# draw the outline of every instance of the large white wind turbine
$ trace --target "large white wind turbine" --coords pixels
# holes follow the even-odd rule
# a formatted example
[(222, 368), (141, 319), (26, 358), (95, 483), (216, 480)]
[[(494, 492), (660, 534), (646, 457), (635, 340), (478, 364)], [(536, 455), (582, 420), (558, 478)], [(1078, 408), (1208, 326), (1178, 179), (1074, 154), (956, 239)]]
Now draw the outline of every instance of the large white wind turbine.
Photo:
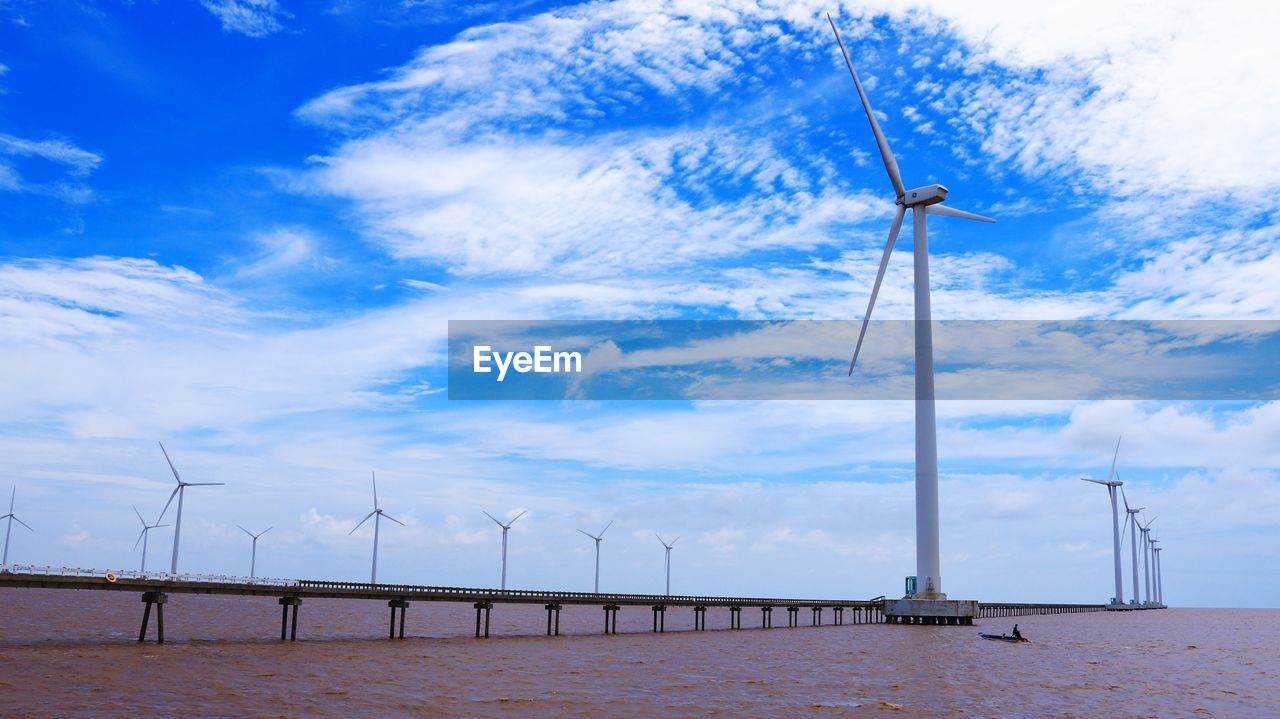
[(948, 195), (948, 188), (935, 184), (909, 190), (905, 188), (895, 159), (832, 19), (827, 15), (875, 138), (895, 195), (896, 210), (849, 370), (852, 375), (882, 281), (907, 209), (912, 210), (914, 246), (915, 422), (917, 591), (912, 597), (919, 599), (945, 599), (940, 574), (939, 507), (934, 378), (928, 260), (927, 215), (936, 215), (988, 222), (995, 220), (941, 205)]
[(1162, 547), (1154, 547), (1156, 574), (1156, 585), (1157, 601), (1164, 606), (1162, 588), (1162, 576), (1161, 559)]
[(668, 543), (655, 533), (656, 536), (665, 548), (665, 565), (666, 587), (665, 595), (670, 597), (670, 580), (671, 558), (671, 551), (679, 536), (673, 539), (671, 543)]
[(14, 505), (16, 497), (16, 484), (12, 491), (9, 512), (1, 517), (0, 519), (7, 519), (6, 533), (3, 553), (3, 557), (0, 561), (0, 565), (8, 566), (7, 557), (12, 524), (15, 520), (30, 531), (34, 531), (33, 529), (14, 514)]
[(150, 530), (161, 527), (165, 527), (169, 525), (160, 524), (148, 525), (136, 507), (132, 506), (135, 512), (142, 525), (142, 529), (138, 538), (135, 542), (135, 550), (140, 542), (142, 545), (142, 554), (140, 567), (140, 571), (145, 572), (145, 567), (147, 551), (147, 542)]
[(1106, 486), (1109, 493), (1113, 518), (1114, 577), (1115, 587), (1114, 604), (1124, 604), (1123, 596), (1120, 543), (1120, 525), (1118, 515), (1117, 490), (1124, 483), (1115, 479), (1115, 468), (1121, 438), (1118, 438), (1109, 476), (1107, 482), (1090, 478), (1081, 478), (1082, 480)]
[(274, 527), (269, 527), (256, 534), (253, 533), (241, 526), (237, 525), (244, 533), (251, 537), (252, 541), (251, 562), (251, 570), (250, 577), (253, 578), (256, 576), (256, 543), (259, 537), (270, 531)]
[(375, 529), (373, 549), (371, 579), (371, 584), (376, 584), (376, 579), (379, 533), (380, 519), (385, 518), (398, 524), (405, 527), (404, 523), (388, 515), (379, 507), (376, 489), (376, 476), (371, 470), (371, 475), (373, 483), (374, 509), (364, 518), (349, 533), (349, 537), (372, 516), (375, 520)]
[(1137, 522), (1136, 515), (1145, 508), (1140, 507), (1135, 509), (1130, 507), (1127, 502), (1127, 497), (1124, 492), (1123, 488), (1121, 488), (1121, 495), (1127, 515), (1125, 520), (1130, 529), (1131, 534), (1132, 574), (1133, 603), (1136, 605), (1139, 601), (1138, 578), (1137, 543)]
[(176, 575), (177, 571), (183, 502), (186, 486), (220, 486), (226, 483), (214, 483), (206, 482), (202, 483), (184, 482), (180, 476), (162, 444), (158, 442), (162, 451), (178, 485), (174, 490), (156, 522), (160, 522), (176, 495), (178, 500), (174, 530), (174, 538), (170, 573)]
[(502, 560), (501, 585), (501, 589), (506, 590), (508, 533), (512, 525), (527, 512), (522, 511), (508, 522), (504, 524), (486, 511), (483, 513), (496, 523), (502, 530), (501, 556)]
[(576, 530), (594, 540), (595, 544), (595, 575), (594, 592), (598, 594), (599, 590), (600, 556), (600, 545), (603, 535), (612, 524), (612, 519), (598, 535), (593, 535), (580, 529)]

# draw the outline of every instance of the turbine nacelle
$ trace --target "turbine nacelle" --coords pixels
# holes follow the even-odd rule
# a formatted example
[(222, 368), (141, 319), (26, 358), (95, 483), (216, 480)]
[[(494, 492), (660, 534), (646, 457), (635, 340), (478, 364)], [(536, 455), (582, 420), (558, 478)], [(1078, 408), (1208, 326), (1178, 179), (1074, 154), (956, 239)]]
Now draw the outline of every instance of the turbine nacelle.
[(907, 191), (897, 202), (908, 207), (933, 205), (944, 201), (948, 194), (948, 189), (944, 186), (935, 184), (925, 186)]

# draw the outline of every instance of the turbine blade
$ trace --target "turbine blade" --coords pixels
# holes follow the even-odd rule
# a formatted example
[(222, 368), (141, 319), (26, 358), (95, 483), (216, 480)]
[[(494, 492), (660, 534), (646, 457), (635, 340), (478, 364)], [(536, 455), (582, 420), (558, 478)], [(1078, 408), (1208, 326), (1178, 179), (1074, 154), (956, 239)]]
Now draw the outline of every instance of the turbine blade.
[(174, 498), (179, 492), (182, 486), (180, 483), (179, 486), (175, 488), (166, 504), (162, 510), (161, 514), (158, 516), (157, 521), (158, 523), (163, 518)]
[(1118, 437), (1116, 447), (1113, 456), (1113, 461), (1111, 467), (1111, 471), (1109, 475), (1109, 480), (1114, 479), (1116, 463), (1118, 456), (1118, 451), (1122, 435)]
[(270, 531), (275, 527), (271, 526), (257, 535), (259, 537)]
[(12, 514), (16, 497), (16, 484), (12, 490), (11, 495), (10, 514)]
[(1080, 480), (1094, 483), (1106, 486), (1107, 482), (1090, 478), (1085, 477), (1081, 477)]
[(189, 486), (225, 486), (226, 483), (220, 482), (205, 482), (201, 483), (185, 483)]
[(376, 473), (371, 470), (371, 475), (373, 487), (374, 501), (374, 505), (375, 511), (379, 508), (378, 501), (376, 486)]
[(830, 14), (828, 14), (828, 19), (854, 83), (862, 105), (868, 118), (880, 152), (886, 171), (893, 186), (896, 198), (901, 198), (905, 196), (905, 188), (894, 156), (874, 114), (866, 94), (853, 66), (846, 48)]
[(381, 513), (382, 517), (401, 525), (402, 526), (406, 526), (404, 523), (390, 516), (385, 513)]
[(890, 230), (888, 238), (869, 300), (868, 307), (861, 328), (855, 351), (849, 367), (848, 375), (851, 376), (861, 349), (872, 312), (897, 238), (901, 228), (906, 209), (904, 205), (898, 205)]
[(527, 513), (527, 510), (522, 510), (517, 516), (510, 520), (507, 526), (509, 527), (516, 522), (516, 521)]
[(1127, 497), (1124, 492), (1123, 487), (1121, 487), (1121, 491), (1122, 497), (1126, 511), (1126, 512), (1130, 512), (1130, 507), (1127, 502)]
[(145, 533), (149, 530), (145, 526), (144, 529), (140, 532), (133, 548), (135, 551), (141, 542)]
[(655, 537), (659, 539), (660, 543), (666, 548), (667, 544), (660, 535), (655, 532)]
[(367, 521), (368, 519), (376, 514), (376, 510), (375, 512), (371, 512), (364, 518), (349, 532), (349, 536)]
[(176, 481), (181, 482), (180, 476), (168, 455), (162, 443), (158, 442), (159, 445), (174, 476)]
[(14, 515), (10, 515), (12, 519), (28, 529), (30, 531), (34, 531), (33, 529), (19, 518)]
[(936, 204), (925, 207), (926, 214), (940, 215), (989, 223), (996, 223), (994, 219), (949, 207), (942, 204)]
[(579, 529), (575, 530), (578, 531), (586, 536), (595, 540), (596, 536), (588, 533), (583, 530)]
[(605, 533), (610, 526), (614, 523), (614, 520), (611, 520), (601, 532), (598, 538), (602, 538), (604, 533)]
[(486, 511), (482, 510), (484, 514), (501, 527), (506, 527), (502, 523)]
[(132, 508), (134, 509), (135, 513), (138, 517), (143, 527), (146, 527), (147, 525), (145, 521), (135, 505)]
[(243, 532), (253, 538), (257, 538), (250, 531), (241, 526), (237, 524), (236, 526), (242, 530), (242, 532)]
[(677, 536), (676, 538), (672, 540), (671, 545), (673, 547), (680, 537), (681, 536)]

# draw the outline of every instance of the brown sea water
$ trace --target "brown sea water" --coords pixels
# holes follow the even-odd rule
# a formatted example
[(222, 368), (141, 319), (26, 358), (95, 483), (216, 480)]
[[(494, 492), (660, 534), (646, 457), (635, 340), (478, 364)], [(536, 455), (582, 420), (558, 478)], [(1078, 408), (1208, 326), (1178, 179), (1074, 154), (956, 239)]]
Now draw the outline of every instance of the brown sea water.
[[(914, 627), (881, 625), (807, 626), (810, 614), (802, 610), (799, 629), (787, 629), (785, 612), (774, 611), (775, 629), (760, 630), (758, 610), (743, 610), (743, 631), (728, 631), (728, 610), (709, 610), (706, 632), (692, 632), (692, 609), (669, 609), (666, 634), (651, 634), (648, 607), (624, 607), (618, 615), (618, 635), (604, 636), (600, 607), (565, 607), (560, 638), (545, 637), (545, 613), (540, 606), (494, 605), (490, 640), (473, 639), (474, 612), (469, 605), (416, 602), (408, 609), (405, 640), (387, 640), (389, 613), (384, 601), (305, 600), (299, 615), (299, 642), (279, 642), (280, 609), (273, 598), (170, 595), (165, 613), (166, 645), (135, 642), (143, 608), (136, 593), (0, 589), (0, 716), (201, 716), (838, 717), (893, 716), (1012, 717), (1280, 717), (1280, 610), (1175, 609), (1127, 613), (1100, 613), (979, 620), (976, 627)], [(1016, 621), (1032, 643), (1017, 645), (979, 640), (978, 631), (1008, 631)]]

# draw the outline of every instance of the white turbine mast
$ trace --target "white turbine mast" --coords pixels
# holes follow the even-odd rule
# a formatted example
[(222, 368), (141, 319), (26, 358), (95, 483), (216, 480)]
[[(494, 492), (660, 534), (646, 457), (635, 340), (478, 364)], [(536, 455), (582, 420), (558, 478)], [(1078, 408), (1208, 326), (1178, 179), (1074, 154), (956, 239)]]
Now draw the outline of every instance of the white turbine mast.
[(604, 534), (614, 521), (612, 519), (598, 535), (593, 535), (581, 529), (576, 530), (595, 541), (595, 573), (594, 592), (599, 594), (600, 558), (600, 544)]
[(253, 533), (241, 526), (237, 525), (244, 533), (250, 537), (252, 541), (251, 562), (251, 569), (250, 578), (256, 577), (256, 543), (261, 536), (270, 531), (274, 527), (269, 527), (256, 534)]
[(1129, 527), (1132, 559), (1132, 582), (1133, 598), (1132, 603), (1136, 605), (1139, 601), (1137, 547), (1137, 524), (1136, 515), (1145, 508), (1141, 507), (1134, 509), (1127, 504), (1127, 496), (1121, 486), (1121, 496), (1124, 503), (1126, 514), (1125, 524)]
[(1120, 443), (1120, 438), (1118, 437), (1109, 475), (1107, 481), (1103, 481), (1085, 477), (1080, 478), (1083, 480), (1106, 486), (1109, 494), (1112, 512), (1113, 526), (1114, 574), (1115, 588), (1114, 603), (1120, 605), (1124, 603), (1121, 565), (1120, 536), (1120, 524), (1118, 514), (1117, 489), (1124, 483), (1115, 479), (1115, 471)]
[(680, 537), (678, 536), (669, 543), (668, 543), (659, 535), (656, 532), (655, 535), (663, 546), (665, 550), (665, 566), (664, 566), (666, 581), (665, 596), (670, 596), (671, 550)]
[(501, 589), (506, 590), (508, 533), (512, 525), (520, 518), (526, 514), (526, 511), (522, 511), (513, 518), (504, 524), (486, 511), (482, 512), (496, 523), (502, 529), (501, 556)]
[(32, 528), (15, 515), (14, 510), (16, 495), (16, 484), (11, 493), (11, 501), (8, 513), (0, 517), (7, 520), (5, 540), (2, 560), (0, 558), (0, 565), (7, 566), (8, 562), (7, 560), (12, 523), (16, 521), (30, 531), (34, 531)]
[(183, 481), (162, 444), (158, 442), (176, 481), (177, 485), (157, 520), (157, 522), (161, 521), (176, 495), (178, 501), (174, 526), (174, 538), (170, 574), (177, 575), (177, 570), (184, 494), (187, 487), (192, 486), (221, 486), (225, 484), (220, 482), (215, 483), (207, 482), (187, 482)]
[(147, 552), (147, 543), (149, 531), (156, 528), (165, 527), (170, 525), (156, 523), (149, 526), (140, 513), (136, 506), (132, 506), (142, 526), (142, 529), (135, 544), (134, 549), (136, 550), (140, 542), (142, 545), (142, 554), (140, 567), (140, 571), (145, 573), (146, 558)]
[(376, 488), (376, 474), (371, 471), (373, 487), (374, 509), (367, 515), (349, 532), (349, 537), (372, 516), (375, 521), (375, 526), (372, 561), (371, 584), (377, 584), (376, 579), (379, 535), (380, 519), (385, 518), (404, 527), (404, 523), (386, 514), (379, 506)]
[(1157, 519), (1153, 517), (1152, 519), (1139, 526), (1139, 530), (1142, 534), (1143, 546), (1142, 550), (1143, 554), (1144, 585), (1145, 591), (1145, 603), (1150, 604), (1152, 600), (1150, 558), (1150, 525)]
[(940, 554), (935, 398), (928, 257), (927, 215), (937, 215), (994, 223), (993, 219), (941, 205), (948, 195), (948, 188), (937, 184), (906, 190), (895, 159), (832, 18), (827, 15), (875, 138), (886, 171), (893, 188), (896, 210), (871, 294), (849, 370), (852, 375), (884, 276), (906, 211), (910, 209), (913, 217), (915, 366), (916, 542), (918, 588), (912, 599), (945, 599), (940, 572)]

